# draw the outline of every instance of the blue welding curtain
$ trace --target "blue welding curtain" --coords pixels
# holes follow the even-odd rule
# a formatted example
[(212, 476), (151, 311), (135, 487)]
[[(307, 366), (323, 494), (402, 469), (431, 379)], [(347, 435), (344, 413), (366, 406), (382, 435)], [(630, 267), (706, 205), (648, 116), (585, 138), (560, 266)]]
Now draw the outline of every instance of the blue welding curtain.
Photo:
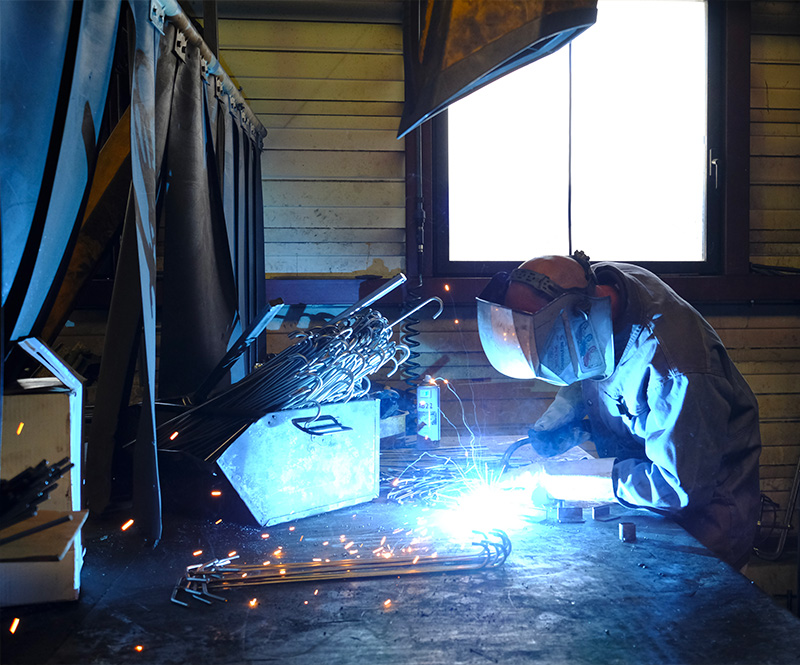
[(397, 138), (403, 136), (459, 99), (504, 75), (551, 53), (570, 41), (596, 21), (596, 0), (526, 0), (522, 2), (499, 2), (495, 0), (420, 0), (406, 3), (406, 18), (404, 31), (405, 103)]
[(96, 159), (98, 130), (105, 105), (120, 9), (120, 0), (87, 0), (81, 3), (68, 0), (54, 0), (44, 3), (21, 0), (0, 1), (0, 201), (0, 219), (2, 223), (2, 294), (5, 341), (39, 334), (57, 292), (83, 215)]

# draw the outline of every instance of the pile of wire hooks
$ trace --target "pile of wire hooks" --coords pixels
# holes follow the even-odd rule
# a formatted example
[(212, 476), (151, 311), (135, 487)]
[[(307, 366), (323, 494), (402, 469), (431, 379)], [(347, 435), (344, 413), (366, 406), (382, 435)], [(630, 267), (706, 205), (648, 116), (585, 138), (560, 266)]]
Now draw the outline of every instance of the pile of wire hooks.
[(370, 376), (391, 362), (390, 377), (409, 356), (410, 352), (407, 346), (392, 341), (392, 325), (378, 311), (364, 309), (343, 319), (288, 335), (296, 342), (269, 359), (242, 380), (199, 405), (183, 411), (157, 427), (158, 449), (185, 452), (209, 462), (214, 462), (245, 429), (270, 412), (315, 407), (328, 403), (341, 403), (367, 396), (371, 389)]
[(278, 566), (252, 565), (234, 565), (235, 556), (186, 567), (185, 573), (172, 590), (171, 602), (188, 607), (186, 600), (193, 599), (209, 604), (213, 600), (226, 601), (225, 597), (212, 592), (225, 589), (281, 583), (359, 579), (375, 577), (475, 571), (496, 568), (502, 565), (511, 553), (512, 545), (506, 533), (500, 530), (493, 530), (490, 537), (481, 532), (473, 532), (482, 537), (471, 544), (477, 550), (465, 554), (413, 556), (366, 559), (345, 559), (333, 561), (316, 561), (292, 563), (283, 563)]

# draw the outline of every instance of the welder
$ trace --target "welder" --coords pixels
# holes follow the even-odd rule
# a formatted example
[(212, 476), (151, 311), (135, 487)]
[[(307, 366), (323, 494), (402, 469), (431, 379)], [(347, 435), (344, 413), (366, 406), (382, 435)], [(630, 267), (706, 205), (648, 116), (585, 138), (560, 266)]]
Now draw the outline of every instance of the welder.
[(553, 401), (529, 432), (529, 441), (540, 455), (553, 458), (576, 445), (592, 441), (598, 456), (576, 461), (536, 463), (508, 470), (509, 482), (545, 489), (554, 499), (617, 502), (627, 507), (648, 509), (671, 517), (723, 560), (740, 570), (747, 562), (752, 549), (760, 511), (759, 458), (761, 446), (757, 402), (749, 386), (734, 365), (718, 335), (700, 313), (653, 273), (635, 265), (607, 262), (590, 264), (586, 255), (579, 251), (570, 256), (543, 256), (526, 262), (512, 272), (495, 275), (478, 298), (479, 335), (490, 364), (503, 374), (520, 379), (538, 379), (561, 387)]

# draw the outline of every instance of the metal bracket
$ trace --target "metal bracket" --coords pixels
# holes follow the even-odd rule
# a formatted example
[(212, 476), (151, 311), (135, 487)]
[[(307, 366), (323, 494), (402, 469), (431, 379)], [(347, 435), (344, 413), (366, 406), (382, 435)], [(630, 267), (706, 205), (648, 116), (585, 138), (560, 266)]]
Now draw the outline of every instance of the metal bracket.
[(176, 36), (175, 40), (174, 51), (176, 55), (181, 61), (185, 63), (187, 59), (188, 39), (182, 31), (176, 31)]
[(156, 29), (163, 35), (164, 33), (164, 25), (166, 17), (165, 6), (158, 0), (151, 0), (149, 19)]
[(209, 74), (209, 63), (204, 59), (206, 58), (201, 58), (201, 73), (204, 79), (207, 79)]
[(224, 93), (223, 82), (220, 76), (215, 76), (215, 95), (218, 100), (222, 100)]

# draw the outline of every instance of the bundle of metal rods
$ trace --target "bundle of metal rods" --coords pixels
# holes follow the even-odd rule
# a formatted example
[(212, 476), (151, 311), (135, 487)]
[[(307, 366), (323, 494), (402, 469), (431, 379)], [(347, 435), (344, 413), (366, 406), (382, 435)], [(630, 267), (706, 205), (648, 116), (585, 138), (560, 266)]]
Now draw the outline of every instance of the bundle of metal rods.
[(40, 504), (48, 499), (51, 492), (58, 487), (56, 482), (75, 465), (67, 457), (56, 463), (50, 464), (44, 459), (35, 467), (29, 467), (9, 480), (0, 480), (0, 530), (36, 515)]
[(272, 566), (258, 565), (232, 565), (235, 558), (219, 559), (187, 567), (184, 575), (173, 589), (171, 601), (181, 605), (189, 605), (181, 597), (192, 598), (209, 604), (212, 600), (227, 600), (211, 591), (249, 586), (283, 583), (337, 580), (447, 572), (465, 572), (496, 568), (502, 565), (510, 554), (512, 549), (511, 541), (503, 531), (494, 530), (489, 533), (493, 538), (479, 532), (481, 539), (472, 543), (477, 549), (466, 554), (412, 556), (366, 559), (350, 559), (287, 563)]
[(318, 406), (325, 403), (344, 402), (366, 396), (371, 388), (370, 376), (390, 362), (394, 363), (393, 373), (409, 356), (408, 348), (392, 341), (392, 325), (379, 313), (370, 309), (364, 309), (344, 319), (290, 335), (296, 342), (273, 357), (239, 382), (203, 403), (185, 411), (159, 426), (157, 432), (159, 448), (163, 450), (183, 451), (210, 462), (215, 461), (246, 428), (269, 412)]

